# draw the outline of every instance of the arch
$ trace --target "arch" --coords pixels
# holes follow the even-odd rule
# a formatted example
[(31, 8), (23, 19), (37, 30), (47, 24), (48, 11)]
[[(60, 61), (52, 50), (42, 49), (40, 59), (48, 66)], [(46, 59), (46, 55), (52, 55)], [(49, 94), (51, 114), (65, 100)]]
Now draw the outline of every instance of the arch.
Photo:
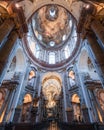
[(60, 75), (56, 72), (47, 72), (49, 73), (45, 73), (42, 78), (42, 87), (43, 85), (46, 80), (54, 78), (55, 79), (56, 78), (59, 82), (62, 87), (62, 79)]
[(49, 52), (49, 64), (55, 64), (56, 60), (55, 62), (55, 52)]
[(30, 94), (26, 94), (24, 97), (24, 99), (23, 103), (28, 103), (32, 102), (32, 96)]
[(45, 99), (48, 100), (49, 105), (48, 103), (48, 105), (51, 107), (54, 107), (50, 105), (49, 104), (53, 103), (51, 102), (55, 102), (55, 100), (59, 99), (62, 89), (61, 85), (62, 87), (61, 83), (62, 84), (61, 78), (59, 74), (55, 72), (49, 72), (45, 74), (42, 79), (42, 91)]

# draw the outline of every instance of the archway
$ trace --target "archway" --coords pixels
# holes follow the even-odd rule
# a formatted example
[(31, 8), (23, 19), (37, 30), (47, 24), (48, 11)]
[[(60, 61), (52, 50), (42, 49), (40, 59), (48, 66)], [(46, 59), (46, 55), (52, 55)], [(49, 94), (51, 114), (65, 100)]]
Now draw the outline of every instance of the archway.
[(44, 115), (42, 115), (46, 118), (52, 120), (58, 118), (59, 118), (60, 114), (61, 114), (60, 105), (61, 98), (59, 97), (61, 97), (62, 87), (62, 82), (61, 78), (59, 74), (55, 72), (48, 72), (50, 73), (46, 73), (43, 77), (42, 82), (42, 91), (44, 106), (44, 113), (47, 113)]

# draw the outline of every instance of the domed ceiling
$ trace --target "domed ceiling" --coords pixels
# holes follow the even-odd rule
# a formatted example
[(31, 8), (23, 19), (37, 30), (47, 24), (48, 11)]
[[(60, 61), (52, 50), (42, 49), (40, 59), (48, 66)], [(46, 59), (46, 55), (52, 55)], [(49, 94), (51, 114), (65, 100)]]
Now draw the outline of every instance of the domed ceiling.
[(59, 68), (60, 69), (65, 67), (71, 63), (77, 54), (79, 46), (80, 46), (79, 35), (77, 34), (76, 27), (76, 22), (74, 18), (70, 13), (70, 12), (63, 7), (55, 4), (50, 4), (52, 5), (46, 5), (40, 8), (33, 14), (29, 23), (28, 27), (29, 32), (25, 35), (24, 39), (25, 43), (24, 46), (26, 50), (29, 57), (35, 65), (44, 69), (52, 70), (53, 69), (54, 70)]
[[(39, 9), (35, 14), (34, 19), (35, 19), (32, 24), (33, 24), (33, 27), (34, 33), (36, 37), (42, 45), (48, 48), (50, 47), (51, 48), (55, 46), (55, 47), (61, 45), (65, 43), (63, 42), (67, 39), (71, 32), (72, 26), (72, 19), (70, 14), (67, 10), (60, 6), (56, 5), (49, 5), (45, 6)], [(35, 24), (34, 22), (35, 20)]]

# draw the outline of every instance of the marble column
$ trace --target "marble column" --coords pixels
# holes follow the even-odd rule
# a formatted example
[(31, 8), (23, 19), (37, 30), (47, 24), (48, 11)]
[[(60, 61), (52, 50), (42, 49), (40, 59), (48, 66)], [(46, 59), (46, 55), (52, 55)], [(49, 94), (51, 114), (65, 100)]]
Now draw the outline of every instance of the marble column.
[(92, 50), (94, 54), (96, 59), (95, 63), (100, 69), (103, 75), (104, 75), (104, 59), (103, 61), (104, 57), (104, 51), (103, 51), (98, 43), (96, 38), (93, 33), (87, 33), (86, 37)]
[(5, 20), (4, 22), (0, 27), (0, 44), (1, 44), (3, 40), (7, 37), (14, 27), (15, 26), (13, 20), (9, 19)]
[(102, 83), (102, 84), (104, 88), (104, 52), (101, 48), (99, 44), (96, 39), (95, 35), (92, 33), (88, 33), (86, 37), (88, 41), (89, 45), (91, 49), (91, 51), (94, 57), (93, 62), (97, 68), (96, 67), (97, 70), (95, 71), (97, 71)]
[(91, 23), (91, 27), (94, 32), (100, 41), (101, 41), (103, 45), (104, 47), (104, 26), (102, 25), (101, 24), (99, 21), (95, 20)]
[(11, 32), (11, 34), (9, 36), (7, 41), (1, 49), (0, 52), (0, 75), (1, 75), (3, 71), (8, 60), (10, 54), (15, 43), (17, 39), (18, 35), (16, 31), (15, 31)]
[(13, 90), (9, 90), (9, 95), (7, 99), (6, 108), (5, 114), (3, 120), (4, 122), (8, 122), (8, 119), (10, 115), (10, 107), (12, 106), (10, 106), (12, 102), (13, 94)]

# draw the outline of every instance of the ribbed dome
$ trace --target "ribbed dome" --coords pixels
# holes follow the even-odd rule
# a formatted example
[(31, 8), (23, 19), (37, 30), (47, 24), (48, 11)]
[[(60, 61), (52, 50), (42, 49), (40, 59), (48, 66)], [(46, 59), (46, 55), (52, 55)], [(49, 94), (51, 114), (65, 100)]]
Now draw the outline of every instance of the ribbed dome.
[(25, 38), (26, 43), (27, 52), (29, 55), (29, 56), (36, 65), (46, 68), (46, 70), (48, 66), (48, 69), (60, 68), (64, 67), (72, 61), (78, 49), (79, 45), (79, 39), (78, 35), (76, 31), (76, 23), (74, 18), (70, 13), (69, 11), (68, 11), (64, 8), (58, 5), (55, 5), (51, 4), (53, 5), (48, 5), (44, 6), (36, 11), (33, 16), (32, 15), (31, 21), (28, 27), (29, 29), (29, 31)]

